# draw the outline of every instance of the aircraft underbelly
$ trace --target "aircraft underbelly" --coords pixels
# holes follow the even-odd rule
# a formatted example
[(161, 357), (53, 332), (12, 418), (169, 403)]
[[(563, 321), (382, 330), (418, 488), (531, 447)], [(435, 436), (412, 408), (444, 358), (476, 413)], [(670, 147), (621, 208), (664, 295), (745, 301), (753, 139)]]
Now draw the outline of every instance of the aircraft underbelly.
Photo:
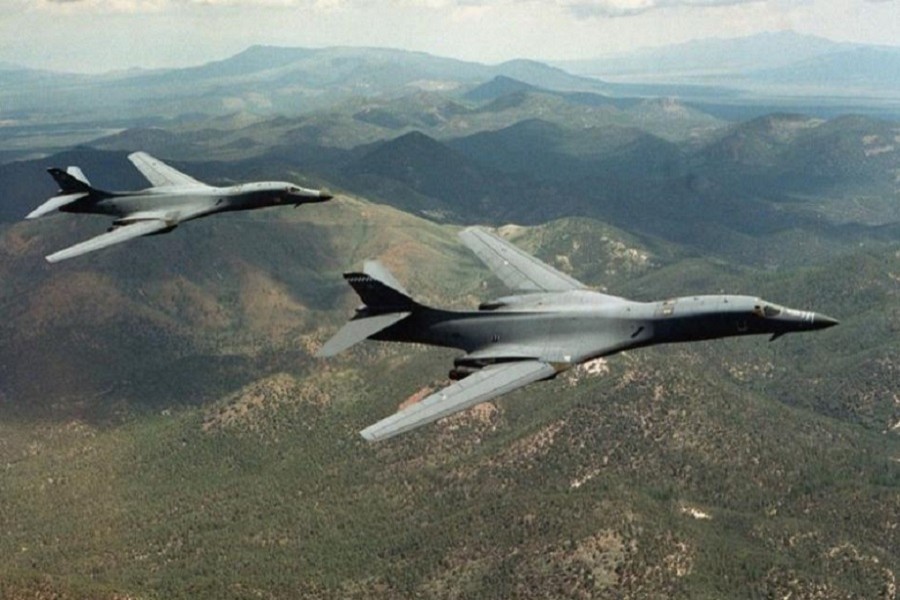
[(179, 222), (204, 214), (208, 214), (215, 207), (215, 198), (199, 195), (182, 195), (148, 194), (141, 195), (110, 198), (97, 203), (95, 212), (125, 218), (137, 214), (150, 214), (164, 216)]
[(395, 331), (389, 338), (460, 348), (471, 355), (516, 358), (530, 357), (552, 362), (577, 362), (591, 356), (608, 353), (632, 345), (638, 345), (646, 336), (642, 327), (634, 321), (606, 317), (594, 314), (552, 313), (471, 313), (429, 323), (420, 319), (410, 319), (401, 326), (404, 331)]

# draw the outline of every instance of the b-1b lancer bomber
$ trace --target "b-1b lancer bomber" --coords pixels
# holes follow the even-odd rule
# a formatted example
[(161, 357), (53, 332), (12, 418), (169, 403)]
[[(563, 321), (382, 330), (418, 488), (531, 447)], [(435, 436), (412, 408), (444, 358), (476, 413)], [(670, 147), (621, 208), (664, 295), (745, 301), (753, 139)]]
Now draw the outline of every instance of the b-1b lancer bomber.
[(129, 154), (129, 159), (153, 186), (139, 191), (109, 192), (93, 188), (78, 166), (64, 170), (53, 168), (48, 171), (60, 186), (58, 194), (27, 215), (25, 219), (35, 219), (55, 211), (71, 213), (87, 213), (109, 215), (116, 218), (107, 232), (91, 239), (47, 256), (49, 262), (57, 262), (143, 236), (167, 233), (183, 222), (217, 213), (253, 209), (264, 207), (327, 201), (333, 197), (325, 191), (307, 189), (287, 182), (256, 182), (223, 187), (209, 186), (181, 172), (143, 152)]
[(465, 354), (455, 360), (449, 377), (458, 381), (360, 432), (369, 442), (389, 438), (540, 380), (547, 380), (574, 366), (593, 359), (644, 346), (756, 334), (770, 334), (772, 340), (787, 333), (824, 329), (837, 324), (836, 320), (817, 313), (786, 308), (756, 297), (725, 295), (683, 297), (654, 302), (637, 302), (595, 291), (529, 255), (495, 235), (476, 227), (461, 231), (460, 238), (508, 288), (524, 293), (482, 303), (477, 311), (461, 312), (430, 308), (416, 302), (381, 264), (370, 260), (361, 272), (343, 275), (364, 302), (352, 319), (318, 351), (318, 356), (331, 356), (364, 339), (418, 343), (462, 349)]

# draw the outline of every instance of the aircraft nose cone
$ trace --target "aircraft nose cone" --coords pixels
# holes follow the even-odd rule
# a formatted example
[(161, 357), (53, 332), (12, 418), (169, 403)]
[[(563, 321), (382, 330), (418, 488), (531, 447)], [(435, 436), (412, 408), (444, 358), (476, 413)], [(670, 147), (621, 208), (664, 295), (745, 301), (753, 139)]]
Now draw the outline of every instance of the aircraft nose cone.
[(325, 190), (320, 190), (319, 193), (319, 200), (321, 201), (325, 201), (333, 199), (334, 196), (332, 194)]
[(813, 322), (813, 326), (817, 329), (823, 329), (831, 327), (839, 324), (839, 321), (835, 319), (825, 315), (817, 313), (814, 317)]

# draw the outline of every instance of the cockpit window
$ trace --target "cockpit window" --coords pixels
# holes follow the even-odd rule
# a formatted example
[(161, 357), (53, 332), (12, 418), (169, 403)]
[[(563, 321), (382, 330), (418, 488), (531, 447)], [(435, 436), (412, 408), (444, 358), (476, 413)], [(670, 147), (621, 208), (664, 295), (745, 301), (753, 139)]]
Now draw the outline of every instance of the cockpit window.
[(773, 305), (761, 303), (754, 305), (752, 312), (755, 316), (770, 318), (778, 316), (782, 313), (782, 309)]
[(300, 191), (298, 187), (294, 186), (290, 186), (287, 190), (291, 193), (297, 193)]

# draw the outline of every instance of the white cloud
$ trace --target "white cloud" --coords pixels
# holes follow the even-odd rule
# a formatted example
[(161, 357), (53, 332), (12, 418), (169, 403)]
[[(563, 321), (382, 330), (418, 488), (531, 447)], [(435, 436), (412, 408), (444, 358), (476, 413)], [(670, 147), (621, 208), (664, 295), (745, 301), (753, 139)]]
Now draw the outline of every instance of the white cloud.
[(322, 3), (333, 4), (342, 2), (342, 0), (39, 0), (37, 5), (45, 9), (56, 10), (76, 10), (85, 12), (108, 13), (128, 13), (132, 14), (170, 11), (182, 8), (201, 7), (213, 9), (223, 7), (267, 8), (280, 8), (311, 7)]
[(489, 17), (491, 11), (491, 7), (482, 5), (483, 6), (470, 5), (468, 6), (459, 6), (451, 13), (451, 18), (454, 23), (477, 22)]
[[(552, 10), (562, 8), (579, 17), (613, 17), (639, 14), (658, 9), (680, 6), (703, 7), (739, 4), (765, 0), (38, 0), (38, 6), (54, 9), (122, 13), (158, 12), (189, 7), (221, 8), (232, 7), (253, 9), (282, 8), (368, 10), (381, 10), (387, 12), (412, 8), (430, 9), (457, 16), (482, 14), (491, 9), (516, 6), (529, 5), (534, 9)], [(873, 2), (891, 0), (866, 0)]]
[(136, 14), (162, 11), (170, 7), (170, 0), (39, 0), (35, 5), (39, 9), (61, 12), (65, 14), (98, 13), (109, 13)]
[(762, 2), (765, 0), (567, 0), (561, 0), (561, 4), (569, 9), (575, 16), (580, 18), (633, 16), (657, 10), (682, 7), (689, 8), (700, 8), (721, 7)]
[[(217, 7), (257, 7), (261, 8), (272, 7), (277, 8), (281, 7), (285, 8), (306, 7), (315, 6), (321, 4), (322, 0), (180, 0), (179, 4), (200, 6)], [(340, 0), (323, 0), (328, 4), (335, 5), (340, 4)]]

